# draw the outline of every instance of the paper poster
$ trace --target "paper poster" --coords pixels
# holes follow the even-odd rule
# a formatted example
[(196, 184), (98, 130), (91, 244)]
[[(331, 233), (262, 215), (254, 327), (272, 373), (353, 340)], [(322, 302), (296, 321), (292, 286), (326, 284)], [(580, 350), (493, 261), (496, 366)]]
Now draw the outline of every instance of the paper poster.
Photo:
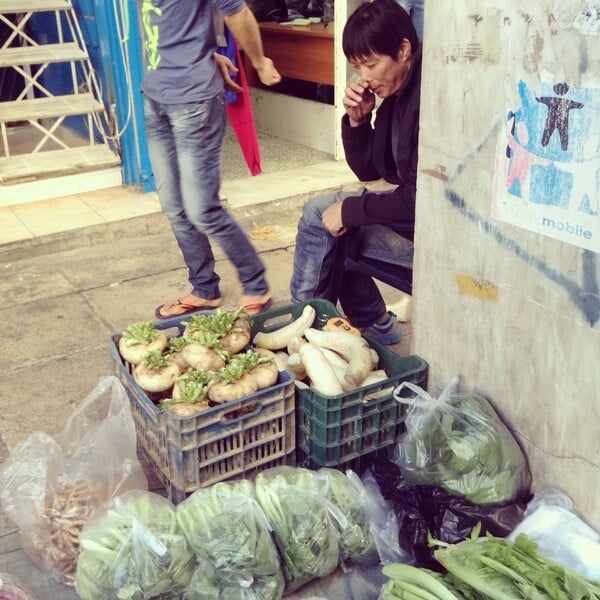
[(575, 89), (564, 82), (542, 83), (535, 91), (521, 80), (518, 84), (518, 94), (520, 105), (508, 108), (505, 125), (498, 140), (494, 178), (494, 194), (492, 204), (492, 218), (596, 252), (600, 252), (600, 88)]

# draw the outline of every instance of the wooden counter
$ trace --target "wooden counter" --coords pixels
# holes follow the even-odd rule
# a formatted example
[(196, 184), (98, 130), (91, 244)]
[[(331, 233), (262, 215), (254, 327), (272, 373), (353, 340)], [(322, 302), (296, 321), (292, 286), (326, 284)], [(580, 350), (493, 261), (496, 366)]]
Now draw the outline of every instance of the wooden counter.
[[(332, 25), (326, 27), (321, 23), (304, 26), (285, 25), (272, 22), (264, 22), (259, 24), (265, 55), (273, 60), (276, 67), (282, 76), (322, 84), (334, 85), (334, 34)], [(256, 83), (258, 77), (245, 57), (245, 69), (250, 86)]]

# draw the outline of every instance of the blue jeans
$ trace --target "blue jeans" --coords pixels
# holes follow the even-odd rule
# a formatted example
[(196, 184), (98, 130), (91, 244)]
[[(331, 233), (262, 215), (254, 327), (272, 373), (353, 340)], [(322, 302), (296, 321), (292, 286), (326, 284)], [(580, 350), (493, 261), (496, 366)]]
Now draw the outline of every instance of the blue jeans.
[[(336, 192), (316, 197), (305, 204), (298, 226), (294, 258), (294, 267), (290, 287), (292, 302), (301, 302), (318, 298), (326, 299), (335, 304), (339, 301), (346, 316), (357, 326), (363, 328), (370, 326), (386, 312), (386, 306), (378, 287), (371, 277), (359, 272), (344, 270), (346, 238), (351, 238), (348, 233), (337, 238), (329, 234), (323, 227), (322, 214), (328, 206), (349, 196), (356, 196), (357, 192)], [(360, 254), (395, 265), (412, 268), (413, 244), (388, 225), (367, 225), (352, 231), (354, 243), (358, 243)]]
[(243, 230), (222, 206), (219, 196), (222, 143), (226, 122), (226, 111), (223, 96), (204, 101), (174, 105), (162, 104), (144, 97), (144, 110), (149, 153), (161, 207), (169, 221), (188, 268), (192, 294), (207, 299), (220, 298), (219, 282), (220, 278), (215, 271), (215, 261), (209, 238), (216, 240), (236, 269), (245, 294), (262, 295), (268, 291), (263, 264)]
[(420, 41), (423, 41), (424, 19), (424, 8), (425, 0), (396, 0), (410, 15)]

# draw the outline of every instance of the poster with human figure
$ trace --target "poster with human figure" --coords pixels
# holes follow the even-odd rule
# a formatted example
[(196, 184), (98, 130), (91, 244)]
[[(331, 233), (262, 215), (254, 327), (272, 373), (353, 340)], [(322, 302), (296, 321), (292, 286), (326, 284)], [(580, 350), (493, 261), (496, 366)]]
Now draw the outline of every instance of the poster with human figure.
[(518, 81), (519, 105), (508, 108), (496, 152), (492, 218), (596, 252), (600, 252), (600, 88), (578, 88), (563, 81), (541, 83), (536, 91), (523, 81)]

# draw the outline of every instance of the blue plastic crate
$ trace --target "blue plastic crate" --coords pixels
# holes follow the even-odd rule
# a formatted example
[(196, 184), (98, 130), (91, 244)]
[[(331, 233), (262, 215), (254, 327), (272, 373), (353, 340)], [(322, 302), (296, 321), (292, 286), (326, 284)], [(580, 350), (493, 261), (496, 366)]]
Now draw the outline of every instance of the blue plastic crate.
[[(136, 429), (138, 446), (151, 463), (173, 502), (178, 503), (197, 489), (228, 479), (250, 476), (259, 470), (282, 464), (295, 465), (296, 440), (295, 433), (295, 390), (293, 376), (286, 371), (280, 372), (278, 382), (273, 386), (237, 400), (200, 411), (196, 415), (178, 416), (168, 409), (161, 411), (135, 381), (132, 375), (133, 366), (123, 360), (117, 347), (122, 333), (114, 333), (110, 339), (110, 348), (116, 367), (117, 373), (129, 396)], [(156, 327), (171, 337), (183, 333), (185, 318), (175, 318), (155, 323)]]

